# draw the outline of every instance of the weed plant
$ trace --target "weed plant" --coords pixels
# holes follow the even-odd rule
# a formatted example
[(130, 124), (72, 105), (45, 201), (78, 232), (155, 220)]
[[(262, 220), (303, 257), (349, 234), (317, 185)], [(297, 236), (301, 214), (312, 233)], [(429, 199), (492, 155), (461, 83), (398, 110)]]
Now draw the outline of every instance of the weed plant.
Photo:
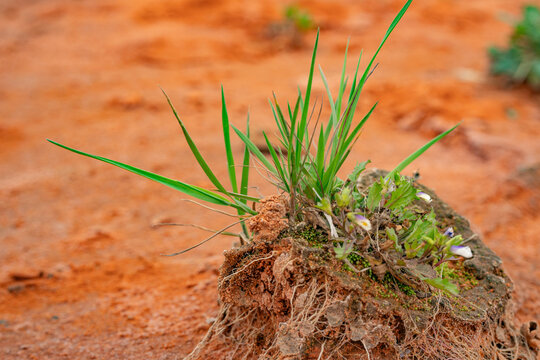
[(519, 84), (526, 84), (536, 90), (540, 90), (540, 10), (537, 6), (531, 5), (523, 7), (523, 15), (522, 19), (514, 24), (514, 28), (509, 40), (509, 44), (507, 48), (492, 47), (488, 50), (491, 61), (491, 72), (495, 75), (499, 75), (508, 78), (511, 82)]
[[(320, 220), (310, 226), (319, 228), (312, 235), (324, 232), (326, 240), (325, 248), (349, 268), (356, 272), (369, 271), (381, 280), (390, 275), (409, 287), (430, 286), (456, 294), (458, 287), (434, 270), (442, 264), (459, 256), (472, 257), (469, 247), (460, 246), (463, 240), (460, 235), (454, 235), (452, 228), (441, 229), (432, 210), (423, 210), (417, 205), (422, 201), (430, 202), (430, 196), (416, 189), (412, 180), (400, 174), (407, 166), (433, 145), (454, 130), (457, 125), (434, 138), (402, 161), (397, 167), (374, 183), (365, 191), (358, 186), (358, 180), (370, 160), (358, 163), (351, 174), (345, 179), (337, 177), (340, 169), (349, 156), (363, 126), (375, 110), (377, 103), (356, 123), (355, 114), (362, 89), (376, 66), (374, 62), (380, 50), (405, 13), (413, 0), (408, 0), (390, 25), (379, 46), (363, 71), (359, 73), (360, 57), (352, 78), (346, 76), (347, 54), (346, 50), (337, 94), (332, 94), (323, 71), (318, 69), (326, 90), (330, 108), (330, 118), (325, 122), (320, 120), (320, 109), (312, 105), (312, 87), (319, 36), (317, 35), (311, 59), (307, 86), (303, 94), (299, 89), (295, 102), (280, 106), (275, 95), (270, 103), (279, 136), (278, 142), (272, 142), (264, 132), (269, 154), (268, 158), (250, 138), (249, 113), (244, 131), (230, 124), (223, 89), (221, 114), (225, 153), (230, 185), (226, 184), (215, 175), (202, 155), (167, 95), (164, 93), (188, 144), (200, 167), (214, 186), (211, 190), (172, 179), (102, 157), (79, 151), (50, 140), (54, 144), (76, 153), (108, 163), (163, 184), (203, 202), (235, 209), (243, 231), (238, 235), (244, 241), (251, 241), (252, 235), (244, 223), (246, 218), (257, 214), (251, 203), (261, 200), (248, 194), (248, 183), (252, 157), (262, 166), (273, 183), (289, 197), (288, 221), (291, 227), (298, 222), (307, 221), (306, 213), (314, 214)], [(231, 145), (231, 133), (235, 133), (245, 145), (241, 160), (235, 159)], [(233, 224), (204, 241), (177, 254), (190, 250), (229, 228)], [(237, 174), (237, 164), (241, 164), (241, 173)], [(323, 246), (319, 240), (317, 247)]]
[(314, 22), (313, 17), (309, 12), (303, 9), (296, 5), (290, 5), (285, 8), (284, 12), (284, 16), (287, 22), (291, 23), (298, 32), (304, 32), (316, 28), (315, 22)]

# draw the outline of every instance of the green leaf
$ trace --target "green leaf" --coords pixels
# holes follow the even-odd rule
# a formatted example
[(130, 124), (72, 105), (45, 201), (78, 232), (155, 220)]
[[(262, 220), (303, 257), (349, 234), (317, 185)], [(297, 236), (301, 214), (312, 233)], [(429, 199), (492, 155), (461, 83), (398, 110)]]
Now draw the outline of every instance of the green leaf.
[(102, 157), (86, 153), (66, 146), (51, 140), (47, 139), (51, 143), (75, 153), (108, 163), (146, 178), (168, 186), (200, 200), (219, 205), (229, 206), (237, 208), (239, 207), (220, 195), (200, 187), (194, 185), (190, 185), (176, 180), (171, 179), (125, 164)]
[(336, 110), (335, 104), (333, 100), (332, 94), (328, 85), (327, 80), (325, 76), (321, 66), (319, 64), (319, 69), (321, 77), (322, 80), (326, 90), (331, 109), (331, 115), (330, 124), (337, 124), (338, 120), (338, 116), (339, 116)]
[[(319, 36), (319, 31), (318, 29), (312, 56), (306, 91), (303, 102), (302, 107), (302, 115), (300, 121), (298, 125), (296, 137), (296, 153), (295, 164), (301, 164), (302, 146), (302, 141), (308, 129), (307, 122), (309, 107), (315, 63), (315, 60), (318, 46)], [(296, 178), (298, 174), (294, 173), (291, 180), (294, 187), (296, 184)], [(301, 169), (296, 169), (297, 171), (301, 171)], [(292, 128), (291, 131), (292, 134)]]
[(201, 167), (209, 179), (219, 191), (223, 193), (227, 193), (227, 191), (214, 174), (206, 162), (193, 141), (186, 128), (183, 122), (178, 115), (170, 99), (163, 89), (161, 89), (167, 100), (181, 128), (187, 142), (193, 154)]
[(323, 211), (327, 214), (332, 215), (332, 205), (329, 199), (325, 197), (316, 205), (314, 206), (317, 208)]
[(351, 195), (351, 188), (347, 186), (348, 187), (345, 187), (340, 191), (335, 194), (335, 198), (337, 206), (340, 208), (345, 208), (349, 206), (351, 201), (352, 196)]
[[(240, 193), (247, 196), (248, 190), (249, 175), (250, 167), (249, 169), (250, 163), (250, 153), (247, 145), (244, 145), (244, 151), (243, 166), (241, 176)], [(246, 135), (249, 140), (250, 137), (250, 129), (249, 122), (250, 116), (248, 111), (246, 122)], [(249, 238), (249, 231), (247, 227), (245, 222), (241, 222), (242, 231), (246, 238)], [(247, 204), (248, 199), (240, 199), (241, 203)], [(244, 214), (244, 210), (238, 210), (239, 216)]]
[(454, 284), (447, 279), (437, 278), (420, 278), (424, 281), (430, 285), (436, 288), (447, 292), (454, 295), (459, 295), (459, 290), (458, 286)]
[(347, 139), (343, 144), (343, 148), (344, 148), (348, 149), (350, 146), (352, 142), (356, 137), (358, 133), (370, 117), (377, 106), (379, 102), (376, 102), (360, 122), (353, 130), (350, 134)]
[(405, 207), (418, 198), (416, 195), (417, 191), (408, 180), (403, 180), (395, 183), (396, 189), (392, 193), (390, 198), (385, 206), (386, 207), (392, 210)]
[(265, 139), (268, 149), (274, 162), (274, 165), (278, 172), (279, 176), (280, 179), (284, 187), (288, 190), (288, 180), (283, 170), (283, 168), (281, 164), (277, 154), (273, 146), (269, 140), (265, 132), (263, 130), (263, 135)]
[[(307, 116), (309, 109), (309, 102), (311, 94), (312, 83), (315, 64), (315, 60), (318, 46), (319, 36), (319, 31), (318, 29), (312, 56), (310, 68), (308, 77), (308, 81), (306, 89), (302, 111), (302, 121), (305, 122), (307, 121)], [(303, 138), (302, 134), (299, 134), (299, 138)]]
[[(271, 101), (269, 101), (273, 112), (276, 123), (284, 140), (288, 139), (290, 134), (288, 125), (285, 119), (282, 111), (279, 105), (276, 97), (274, 93), (273, 95), (274, 103), (273, 105)], [(275, 103), (275, 108), (274, 106)]]
[(367, 79), (372, 68), (374, 62), (381, 49), (407, 10), (412, 2), (412, 0), (408, 0), (401, 10), (396, 16), (389, 27), (378, 48), (374, 54), (364, 72), (362, 77), (359, 81), (353, 93), (354, 94), (348, 107), (347, 112), (348, 112), (347, 117), (351, 118), (354, 114), (358, 101), (361, 91)]
[(278, 174), (276, 170), (272, 164), (262, 153), (253, 142), (249, 138), (233, 125), (231, 125), (233, 129), (240, 138), (248, 148), (251, 153), (256, 156), (267, 169), (269, 171), (273, 174), (277, 176)]
[(323, 128), (321, 125), (320, 131), (315, 161), (316, 163), (316, 167), (317, 175), (320, 176), (323, 174), (325, 165), (325, 137), (323, 132)]
[(260, 201), (260, 198), (255, 197), (244, 194), (238, 193), (228, 192), (228, 196), (229, 195), (240, 200), (245, 200), (249, 201), (258, 202)]
[(522, 20), (514, 24), (514, 28), (509, 40), (508, 47), (506, 49), (493, 47), (488, 50), (491, 60), (490, 70), (492, 74), (505, 76), (513, 82), (517, 84), (526, 83), (535, 90), (540, 89), (540, 68), (534, 64), (540, 62), (540, 9), (533, 5), (523, 6)]
[[(347, 45), (346, 45), (342, 70), (340, 81), (339, 90), (338, 96), (336, 100), (336, 111), (338, 115), (339, 116), (341, 112), (342, 100), (346, 87), (346, 82), (345, 77), (347, 60), (350, 37), (349, 37), (347, 41)], [(333, 126), (335, 125), (334, 123)]]
[(399, 173), (407, 167), (411, 163), (421, 155), (433, 145), (443, 138), (455, 129), (461, 124), (459, 122), (457, 125), (435, 137), (426, 144), (409, 156), (404, 160), (393, 170), (384, 178), (389, 179), (393, 177), (394, 175)]
[(364, 171), (366, 167), (371, 161), (370, 160), (366, 160), (368, 161), (361, 162), (357, 164), (348, 178), (351, 182), (355, 182), (357, 181), (360, 174)]
[(367, 199), (367, 204), (368, 208), (372, 211), (379, 206), (382, 197), (381, 193), (383, 188), (380, 182), (376, 182), (371, 185)]
[(388, 237), (388, 239), (392, 241), (394, 244), (395, 251), (402, 252), (402, 249), (399, 243), (399, 240), (397, 235), (394, 229), (392, 228), (387, 227), (386, 229), (386, 233)]
[[(245, 144), (244, 153), (243, 164), (241, 182), (240, 193), (246, 195), (247, 195), (248, 191), (249, 176), (250, 166), (250, 155), (249, 148)], [(249, 140), (250, 136), (249, 115), (248, 112), (246, 123), (246, 136)]]
[(334, 247), (334, 251), (337, 259), (343, 259), (347, 257), (352, 251), (353, 250), (352, 247), (348, 247), (344, 244), (345, 245), (339, 245)]
[(230, 127), (226, 104), (224, 95), (223, 86), (221, 87), (222, 109), (222, 124), (226, 153), (228, 169), (229, 176), (233, 192), (235, 193), (238, 192), (234, 159), (232, 152), (230, 137)]

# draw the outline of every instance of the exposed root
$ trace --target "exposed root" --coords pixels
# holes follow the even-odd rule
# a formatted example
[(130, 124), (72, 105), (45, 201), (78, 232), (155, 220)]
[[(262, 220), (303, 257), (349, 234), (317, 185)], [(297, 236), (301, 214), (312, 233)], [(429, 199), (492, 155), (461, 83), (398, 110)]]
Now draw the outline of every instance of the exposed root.
[[(326, 248), (312, 246), (301, 237), (278, 237), (277, 229), (283, 229), (286, 203), (282, 197), (274, 197), (262, 202), (260, 214), (250, 220), (250, 227), (257, 232), (254, 242), (225, 252), (225, 260), (220, 270), (218, 288), (221, 310), (216, 320), (203, 339), (186, 359), (203, 359), (211, 353), (215, 358), (235, 360), (240, 359), (274, 360), (297, 359), (331, 360), (336, 359), (382, 360), (386, 359), (415, 360), (488, 360), (533, 360), (538, 350), (538, 324), (530, 323), (519, 331), (512, 325), (511, 282), (500, 266), (500, 259), (481, 243), (480, 238), (470, 238), (471, 246), (475, 246), (475, 259), (464, 265), (475, 275), (475, 286), (465, 291), (458, 297), (442, 293), (406, 293), (401, 291), (396, 281), (385, 284), (373, 279), (367, 270), (356, 271), (329, 254)], [(438, 213), (452, 216), (453, 221), (461, 225), (463, 234), (469, 231), (467, 222), (443, 205), (436, 204)]]
[[(404, 309), (398, 301), (377, 298), (373, 281), (363, 274), (351, 276), (337, 271), (332, 267), (316, 261), (314, 250), (293, 239), (284, 239), (279, 242), (253, 244), (227, 252), (219, 282), (219, 289), (222, 306), (219, 315), (203, 340), (186, 359), (202, 359), (210, 352), (222, 351), (224, 359), (351, 359), (460, 359), (493, 359), (502, 360), (535, 358), (515, 329), (505, 325), (504, 330), (495, 320), (494, 315), (504, 316), (504, 313), (494, 313), (476, 320), (467, 320), (454, 317), (451, 306), (442, 294), (434, 298), (430, 308), (423, 311)], [(495, 331), (502, 339), (498, 340)]]
[(226, 314), (227, 314), (230, 307), (226, 306), (221, 307), (217, 317), (205, 336), (197, 345), (192, 351), (184, 360), (194, 360), (200, 358), (200, 353), (207, 347), (209, 343), (217, 333), (217, 330), (222, 328), (222, 324)]

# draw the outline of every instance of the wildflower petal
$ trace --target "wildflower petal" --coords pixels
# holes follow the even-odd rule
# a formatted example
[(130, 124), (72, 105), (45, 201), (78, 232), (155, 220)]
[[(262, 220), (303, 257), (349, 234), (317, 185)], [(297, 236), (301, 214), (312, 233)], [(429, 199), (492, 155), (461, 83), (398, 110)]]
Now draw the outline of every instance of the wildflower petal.
[(358, 214), (355, 214), (354, 217), (354, 222), (365, 230), (368, 231), (372, 230), (371, 229), (371, 223), (367, 218), (362, 215)]
[(451, 246), (450, 251), (452, 254), (464, 257), (465, 258), (472, 258), (473, 256), (472, 250), (471, 250), (469, 246)]
[(453, 228), (454, 227), (449, 227), (444, 231), (443, 235), (444, 235), (449, 238), (453, 238), (455, 234)]
[(415, 195), (419, 198), (429, 203), (432, 201), (430, 195), (424, 192), (419, 192)]

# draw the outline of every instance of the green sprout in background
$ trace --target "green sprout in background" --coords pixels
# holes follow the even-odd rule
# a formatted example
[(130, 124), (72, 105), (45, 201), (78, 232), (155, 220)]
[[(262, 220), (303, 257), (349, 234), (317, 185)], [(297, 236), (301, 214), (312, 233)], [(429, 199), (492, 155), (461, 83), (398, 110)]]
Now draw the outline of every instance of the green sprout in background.
[(297, 31), (304, 32), (316, 28), (316, 26), (312, 16), (309, 12), (301, 8), (296, 5), (288, 5), (284, 11), (284, 16), (287, 22), (292, 23)]
[[(347, 179), (339, 179), (338, 173), (350, 154), (363, 126), (372, 114), (376, 104), (356, 123), (355, 114), (362, 89), (375, 68), (375, 59), (384, 44), (405, 13), (413, 0), (408, 0), (389, 27), (380, 44), (363, 72), (359, 72), (360, 58), (352, 79), (346, 76), (347, 53), (346, 49), (337, 96), (332, 94), (323, 71), (319, 66), (320, 75), (326, 89), (330, 110), (330, 118), (325, 122), (320, 120), (320, 108), (312, 104), (311, 94), (319, 36), (317, 35), (312, 55), (307, 85), (304, 94), (299, 90), (294, 102), (281, 107), (275, 96), (270, 102), (279, 137), (278, 142), (272, 143), (264, 132), (269, 157), (265, 156), (250, 138), (249, 114), (245, 132), (230, 124), (222, 88), (222, 127), (230, 186), (223, 183), (210, 168), (166, 94), (166, 98), (179, 124), (190, 149), (201, 168), (215, 188), (210, 190), (171, 179), (112, 160), (73, 149), (50, 140), (54, 144), (76, 153), (108, 163), (163, 184), (203, 202), (236, 209), (238, 221), (219, 231), (200, 243), (174, 255), (193, 249), (237, 224), (242, 224), (242, 232), (238, 235), (243, 243), (254, 238), (244, 223), (247, 218), (256, 215), (255, 207), (247, 204), (259, 202), (259, 198), (247, 195), (251, 156), (266, 171), (270, 179), (289, 199), (289, 226), (308, 220), (307, 213), (314, 214), (319, 221), (311, 225), (319, 228), (327, 237), (325, 248), (350, 269), (359, 273), (357, 266), (379, 268), (381, 282), (387, 273), (407, 285), (425, 284), (456, 294), (458, 287), (442, 276), (441, 265), (460, 256), (467, 258), (472, 256), (470, 248), (462, 245), (463, 239), (450, 228), (441, 229), (429, 204), (431, 197), (416, 188), (413, 180), (400, 174), (407, 166), (433, 145), (454, 130), (457, 125), (437, 136), (401, 162), (396, 168), (376, 181), (365, 191), (358, 186), (359, 178), (369, 161), (359, 162)], [(232, 130), (245, 145), (241, 161), (236, 161), (233, 155), (230, 135)], [(241, 164), (241, 175), (237, 174), (237, 164)]]
[(514, 28), (509, 40), (509, 45), (506, 49), (495, 47), (489, 48), (489, 54), (491, 61), (491, 74), (507, 77), (512, 82), (518, 84), (526, 84), (536, 90), (540, 90), (540, 10), (537, 6), (531, 5), (523, 7), (523, 18), (514, 24)]

